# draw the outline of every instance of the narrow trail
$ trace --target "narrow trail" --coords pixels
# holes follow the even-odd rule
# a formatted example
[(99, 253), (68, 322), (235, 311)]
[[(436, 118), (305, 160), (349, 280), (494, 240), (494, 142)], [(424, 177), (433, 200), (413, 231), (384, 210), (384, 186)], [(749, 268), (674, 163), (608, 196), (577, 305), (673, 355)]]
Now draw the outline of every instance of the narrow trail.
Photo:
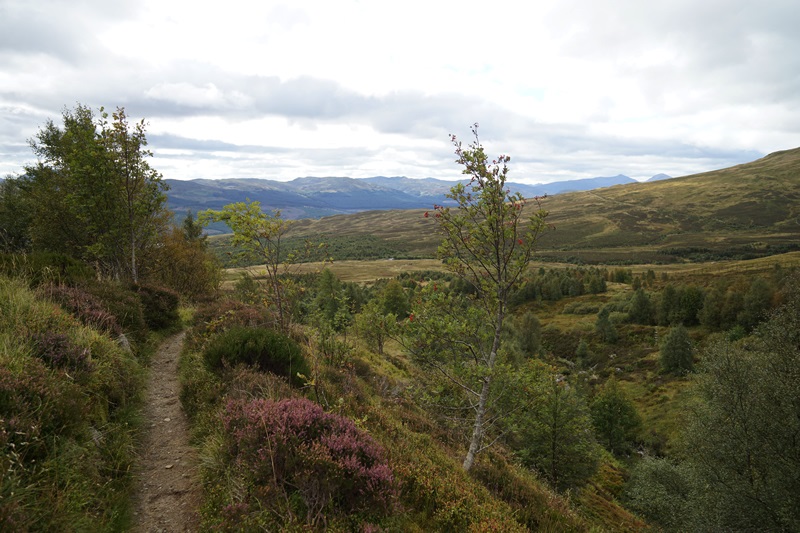
[(132, 531), (136, 533), (196, 532), (198, 523), (197, 510), (200, 489), (197, 477), (197, 459), (189, 441), (188, 423), (179, 401), (178, 362), (185, 333), (180, 333), (169, 338), (160, 346), (151, 363), (144, 410), (144, 432), (140, 457), (136, 472), (137, 487), (134, 504), (134, 526)]

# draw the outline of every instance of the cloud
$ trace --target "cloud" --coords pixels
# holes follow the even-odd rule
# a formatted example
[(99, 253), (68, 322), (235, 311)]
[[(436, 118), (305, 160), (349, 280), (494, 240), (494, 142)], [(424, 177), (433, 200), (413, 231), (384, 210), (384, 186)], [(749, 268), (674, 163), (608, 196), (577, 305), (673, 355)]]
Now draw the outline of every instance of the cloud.
[[(532, 7), (504, 0), (489, 5), (467, 1), (456, 11), (445, 5), (412, 0), (402, 5), (350, 2), (235, 2), (213, 8), (181, 2), (79, 0), (75, 2), (6, 0), (0, 4), (0, 142), (1, 172), (33, 159), (25, 142), (49, 117), (58, 122), (63, 106), (125, 107), (131, 117), (147, 117), (151, 144), (168, 177), (340, 175), (392, 175), (459, 177), (448, 135), (454, 133), (469, 143), (469, 126), (476, 121), (489, 153), (511, 153), (516, 172), (531, 182), (622, 173), (643, 178), (659, 172), (678, 175), (738, 164), (772, 151), (800, 146), (800, 54), (800, 33), (794, 29), (800, 10), (795, 1), (711, 0), (701, 3), (678, 0), (668, 2), (543, 0)], [(485, 24), (473, 30), (477, 12)]]

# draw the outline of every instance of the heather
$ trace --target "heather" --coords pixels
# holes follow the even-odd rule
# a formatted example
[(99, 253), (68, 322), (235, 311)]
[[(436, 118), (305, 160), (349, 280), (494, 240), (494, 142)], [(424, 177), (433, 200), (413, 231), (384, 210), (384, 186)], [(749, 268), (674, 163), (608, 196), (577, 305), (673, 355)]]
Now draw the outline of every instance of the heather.
[(143, 372), (135, 356), (107, 336), (105, 314), (83, 314), (92, 317), (89, 326), (30, 290), (22, 281), (0, 277), (0, 473), (0, 531), (21, 531), (118, 530), (127, 521), (127, 497), (134, 456), (134, 415), (139, 403)]
[(270, 508), (275, 514), (283, 514), (287, 522), (301, 517), (307, 524), (312, 526), (325, 525), (328, 515), (343, 514), (386, 515), (392, 508), (396, 497), (393, 474), (384, 458), (385, 453), (378, 443), (346, 417), (326, 412), (317, 404), (305, 399), (288, 398), (276, 402), (263, 399), (229, 402), (225, 407), (222, 419), (225, 435), (225, 450), (232, 460), (233, 469), (248, 483), (261, 489), (243, 502), (247, 509)]

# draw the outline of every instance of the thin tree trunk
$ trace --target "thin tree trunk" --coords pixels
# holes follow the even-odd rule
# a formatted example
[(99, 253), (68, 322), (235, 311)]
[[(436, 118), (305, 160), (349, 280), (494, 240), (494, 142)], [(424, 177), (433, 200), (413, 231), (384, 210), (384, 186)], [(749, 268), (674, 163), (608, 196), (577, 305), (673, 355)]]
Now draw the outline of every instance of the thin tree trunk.
[(491, 384), (493, 377), (493, 371), (501, 341), (501, 334), (504, 315), (504, 309), (502, 303), (498, 309), (497, 321), (493, 343), (487, 367), (488, 373), (484, 380), (481, 391), (477, 408), (470, 445), (462, 466), (465, 471), (469, 471), (474, 463), (475, 458), (480, 450), (484, 431), (483, 424), (486, 413)]

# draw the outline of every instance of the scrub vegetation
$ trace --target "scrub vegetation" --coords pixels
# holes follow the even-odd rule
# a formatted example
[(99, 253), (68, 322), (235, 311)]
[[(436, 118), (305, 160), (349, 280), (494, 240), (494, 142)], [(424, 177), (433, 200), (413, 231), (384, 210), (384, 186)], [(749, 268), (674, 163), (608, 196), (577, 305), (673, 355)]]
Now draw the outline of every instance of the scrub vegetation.
[[(455, 142), (456, 157), (473, 181), (452, 191), (453, 207), (419, 212), (367, 213), (284, 225), (279, 213), (264, 213), (252, 202), (198, 215), (200, 221), (235, 219), (232, 255), (259, 254), (223, 274), (195, 217), (173, 225), (161, 199), (160, 176), (146, 165), (144, 123), (131, 129), (120, 109), (109, 118), (80, 107), (65, 113), (63, 127), (49, 122), (34, 144), (40, 163), (0, 184), (0, 527), (10, 531), (130, 530), (132, 474), (143, 431), (140, 421), (149, 356), (167, 333), (187, 328), (179, 366), (180, 399), (199, 458), (199, 522), (203, 531), (793, 531), (800, 528), (798, 425), (800, 265), (796, 204), (782, 199), (796, 193), (800, 163), (797, 151), (774, 154), (751, 164), (702, 175), (541, 199), (523, 199), (502, 187), (511, 164), (506, 155), (490, 160), (477, 138), (466, 148)], [(92, 187), (63, 198), (48, 198), (62, 187), (91, 183), (75, 176), (92, 171), (94, 178), (114, 174), (96, 193), (124, 199), (126, 176), (150, 182), (150, 201), (128, 211), (123, 200), (97, 220), (75, 220)], [(118, 146), (138, 147), (141, 157), (120, 165)], [(134, 223), (113, 213), (140, 214), (145, 204), (154, 210)], [(763, 214), (749, 202), (767, 205)]]

